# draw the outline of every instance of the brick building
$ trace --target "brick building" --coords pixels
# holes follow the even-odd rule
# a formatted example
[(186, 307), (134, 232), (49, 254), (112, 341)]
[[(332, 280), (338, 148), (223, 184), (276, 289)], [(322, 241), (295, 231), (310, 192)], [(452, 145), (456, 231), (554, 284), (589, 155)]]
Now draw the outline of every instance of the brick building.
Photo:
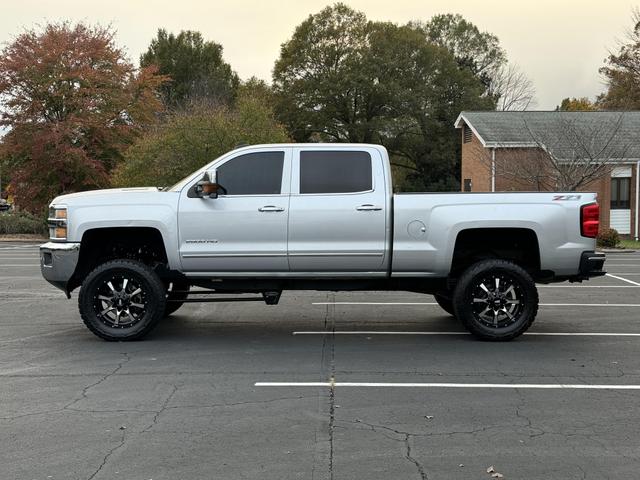
[(527, 111), (523, 112), (461, 112), (454, 126), (461, 130), (462, 151), (461, 166), (461, 186), (463, 191), (479, 192), (504, 191), (551, 191), (559, 189), (548, 180), (554, 176), (545, 174), (544, 170), (549, 163), (550, 153), (556, 161), (566, 159), (567, 165), (579, 164), (581, 157), (591, 157), (590, 163), (601, 166), (599, 177), (576, 190), (597, 192), (601, 210), (601, 226), (615, 228), (621, 234), (638, 238), (638, 196), (640, 192), (638, 172), (640, 165), (640, 112), (549, 112)]

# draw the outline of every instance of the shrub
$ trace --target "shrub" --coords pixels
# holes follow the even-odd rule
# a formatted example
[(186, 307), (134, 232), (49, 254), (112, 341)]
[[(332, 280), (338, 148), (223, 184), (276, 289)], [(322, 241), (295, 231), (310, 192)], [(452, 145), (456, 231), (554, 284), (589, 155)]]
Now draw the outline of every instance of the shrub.
[(46, 235), (47, 231), (47, 227), (46, 220), (42, 217), (36, 216), (23, 211), (18, 212), (6, 213), (0, 213), (0, 234), (39, 234)]
[(619, 233), (614, 229), (610, 228), (608, 229), (604, 229), (600, 231), (597, 237), (597, 242), (598, 246), (603, 247), (613, 248), (617, 246), (620, 242)]
[(174, 113), (156, 131), (152, 131), (136, 141), (125, 154), (124, 162), (119, 165), (112, 178), (112, 185), (120, 187), (151, 186), (169, 186), (240, 144), (280, 143), (288, 140), (285, 128), (276, 121), (270, 108), (262, 104), (261, 99), (252, 97), (246, 98), (241, 94), (233, 108), (223, 106), (195, 105), (190, 110)]

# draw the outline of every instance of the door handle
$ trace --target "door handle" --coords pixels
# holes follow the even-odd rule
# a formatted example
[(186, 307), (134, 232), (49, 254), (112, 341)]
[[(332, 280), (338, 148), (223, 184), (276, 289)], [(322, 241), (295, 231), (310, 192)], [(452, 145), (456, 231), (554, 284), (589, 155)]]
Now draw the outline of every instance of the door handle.
[(371, 204), (366, 204), (356, 207), (356, 210), (361, 211), (378, 211), (382, 210), (382, 207), (373, 205)]
[(268, 205), (266, 206), (265, 206), (258, 208), (258, 211), (263, 212), (280, 212), (284, 211), (284, 208), (283, 207), (279, 207), (272, 205)]

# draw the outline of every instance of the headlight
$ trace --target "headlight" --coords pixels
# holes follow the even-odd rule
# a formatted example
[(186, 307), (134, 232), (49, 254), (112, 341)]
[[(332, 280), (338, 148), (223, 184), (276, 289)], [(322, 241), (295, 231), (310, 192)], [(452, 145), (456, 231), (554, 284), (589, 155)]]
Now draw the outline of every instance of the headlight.
[(51, 240), (66, 240), (67, 236), (67, 206), (51, 206), (49, 210), (49, 216), (48, 220), (49, 234)]

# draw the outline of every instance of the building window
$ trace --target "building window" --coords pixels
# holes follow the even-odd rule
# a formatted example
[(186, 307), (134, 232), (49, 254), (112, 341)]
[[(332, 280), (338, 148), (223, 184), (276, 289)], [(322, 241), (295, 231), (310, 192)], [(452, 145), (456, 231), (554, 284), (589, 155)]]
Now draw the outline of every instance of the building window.
[(463, 186), (463, 191), (466, 192), (471, 192), (472, 190), (472, 180), (470, 179), (464, 179)]
[(630, 209), (630, 178), (619, 178), (611, 178), (611, 198), (610, 209)]
[(470, 143), (472, 140), (472, 130), (465, 124), (463, 128), (463, 142), (466, 143)]

